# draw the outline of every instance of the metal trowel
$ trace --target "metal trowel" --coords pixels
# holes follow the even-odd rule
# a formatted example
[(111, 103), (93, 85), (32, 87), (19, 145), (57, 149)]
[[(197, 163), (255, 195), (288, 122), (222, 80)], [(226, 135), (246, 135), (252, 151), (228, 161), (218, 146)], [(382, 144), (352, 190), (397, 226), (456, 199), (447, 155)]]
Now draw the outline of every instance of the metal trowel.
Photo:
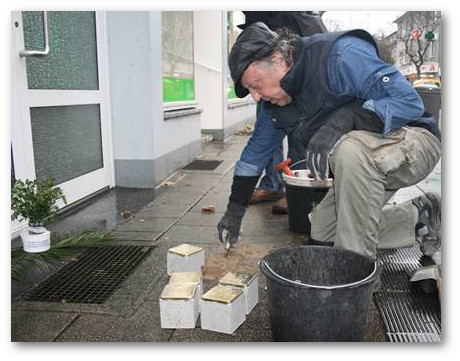
[(231, 247), (229, 232), (227, 230), (223, 230), (222, 237), (223, 235), (224, 243), (225, 257), (227, 257), (230, 249)]

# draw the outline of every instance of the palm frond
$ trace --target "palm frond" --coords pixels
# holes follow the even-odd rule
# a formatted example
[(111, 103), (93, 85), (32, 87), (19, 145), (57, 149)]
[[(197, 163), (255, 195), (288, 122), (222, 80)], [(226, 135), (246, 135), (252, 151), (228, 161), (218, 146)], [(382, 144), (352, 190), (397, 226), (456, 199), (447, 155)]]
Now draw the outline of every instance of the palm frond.
[(92, 247), (103, 246), (110, 242), (111, 242), (119, 238), (107, 232), (103, 231), (88, 230), (90, 231), (84, 231), (80, 233), (68, 233), (63, 235), (57, 234), (55, 239), (52, 240), (52, 244), (51, 249), (60, 249), (70, 247)]

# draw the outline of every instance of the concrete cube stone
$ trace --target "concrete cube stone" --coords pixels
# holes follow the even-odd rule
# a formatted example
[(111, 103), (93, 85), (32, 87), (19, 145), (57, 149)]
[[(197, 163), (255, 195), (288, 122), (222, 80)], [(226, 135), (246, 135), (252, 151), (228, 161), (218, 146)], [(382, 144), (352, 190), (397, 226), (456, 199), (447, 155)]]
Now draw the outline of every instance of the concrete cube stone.
[(227, 286), (217, 285), (202, 296), (200, 304), (201, 314), (201, 329), (228, 334), (234, 333), (239, 326), (246, 320), (246, 309), (244, 292), (239, 288)]
[(203, 249), (192, 245), (185, 244), (172, 248), (168, 250), (167, 259), (167, 274), (170, 275), (174, 272), (201, 272), (204, 265), (205, 258)]
[(196, 291), (199, 285), (195, 284), (167, 284), (163, 290), (159, 300), (160, 310), (161, 328), (170, 329), (186, 329), (195, 328), (199, 313), (200, 299), (199, 299)]
[(198, 286), (196, 292), (198, 303), (199, 305), (199, 301), (203, 293), (203, 285), (202, 276), (201, 272), (172, 272), (169, 280), (169, 284), (195, 284)]
[(219, 284), (241, 288), (243, 291), (245, 296), (245, 300), (246, 314), (249, 314), (252, 310), (258, 303), (259, 298), (258, 293), (258, 277), (254, 274), (235, 272), (228, 272), (224, 277), (219, 280)]

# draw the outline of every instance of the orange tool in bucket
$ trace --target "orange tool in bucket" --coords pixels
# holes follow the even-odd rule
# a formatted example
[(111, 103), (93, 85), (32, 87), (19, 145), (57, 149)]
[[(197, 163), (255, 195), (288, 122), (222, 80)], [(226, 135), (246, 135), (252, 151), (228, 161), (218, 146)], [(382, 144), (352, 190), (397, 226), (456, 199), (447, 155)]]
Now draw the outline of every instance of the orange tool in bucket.
[(289, 165), (292, 161), (292, 159), (291, 158), (287, 158), (287, 159), (277, 164), (276, 167), (279, 170), (283, 170), (284, 174), (291, 176), (293, 176), (293, 173), (289, 167)]

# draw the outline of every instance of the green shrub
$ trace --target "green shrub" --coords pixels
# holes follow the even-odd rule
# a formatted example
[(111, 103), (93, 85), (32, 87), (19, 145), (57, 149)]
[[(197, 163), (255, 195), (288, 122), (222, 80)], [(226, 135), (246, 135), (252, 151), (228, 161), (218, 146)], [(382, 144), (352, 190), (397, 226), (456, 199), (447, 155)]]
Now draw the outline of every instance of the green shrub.
[(16, 219), (20, 217), (28, 219), (29, 225), (34, 226), (42, 224), (44, 219), (54, 214), (58, 209), (56, 202), (61, 198), (66, 205), (67, 201), (63, 192), (59, 187), (55, 187), (54, 181), (50, 178), (42, 180), (16, 180), (11, 192), (11, 208), (12, 212), (11, 217), (12, 220)]

